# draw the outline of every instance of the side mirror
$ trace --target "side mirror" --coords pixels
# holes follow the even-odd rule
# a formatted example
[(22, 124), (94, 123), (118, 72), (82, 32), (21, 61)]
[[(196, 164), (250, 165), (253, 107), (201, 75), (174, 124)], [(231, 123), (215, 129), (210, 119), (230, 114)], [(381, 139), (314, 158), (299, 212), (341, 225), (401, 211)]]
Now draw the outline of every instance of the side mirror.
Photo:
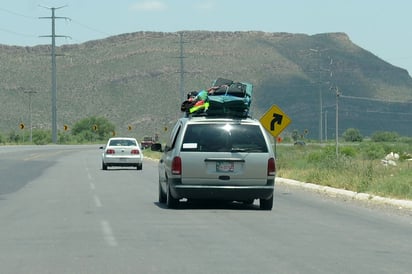
[(151, 145), (151, 149), (152, 151), (156, 151), (163, 152), (162, 147), (162, 145), (160, 143), (156, 143)]

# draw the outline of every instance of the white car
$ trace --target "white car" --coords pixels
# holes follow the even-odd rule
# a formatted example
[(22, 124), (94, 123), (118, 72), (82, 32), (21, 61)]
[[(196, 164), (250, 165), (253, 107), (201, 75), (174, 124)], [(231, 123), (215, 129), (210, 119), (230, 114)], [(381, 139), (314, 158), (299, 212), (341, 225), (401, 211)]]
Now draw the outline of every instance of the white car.
[(143, 154), (138, 142), (135, 138), (123, 137), (113, 137), (115, 138), (110, 138), (105, 146), (100, 147), (100, 149), (103, 149), (102, 158), (102, 169), (105, 170), (110, 166), (128, 167), (132, 166), (137, 168), (137, 170), (142, 170), (143, 162)]

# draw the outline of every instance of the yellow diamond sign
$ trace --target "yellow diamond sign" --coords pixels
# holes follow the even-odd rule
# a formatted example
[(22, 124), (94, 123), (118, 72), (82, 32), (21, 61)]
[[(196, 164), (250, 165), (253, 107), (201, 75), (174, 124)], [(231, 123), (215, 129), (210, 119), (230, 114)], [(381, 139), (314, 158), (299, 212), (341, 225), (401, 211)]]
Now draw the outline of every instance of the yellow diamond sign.
[(261, 117), (260, 121), (262, 125), (272, 136), (276, 137), (291, 123), (291, 119), (277, 106), (276, 105), (272, 105), (270, 109)]

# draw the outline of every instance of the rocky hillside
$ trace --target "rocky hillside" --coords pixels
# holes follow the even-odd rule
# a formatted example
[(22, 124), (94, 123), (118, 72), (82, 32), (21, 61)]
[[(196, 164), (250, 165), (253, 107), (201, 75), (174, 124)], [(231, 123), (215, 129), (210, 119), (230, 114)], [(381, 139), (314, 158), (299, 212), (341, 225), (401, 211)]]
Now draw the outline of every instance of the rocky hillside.
[[(183, 58), (180, 58), (180, 33), (140, 32), (126, 34), (80, 44), (57, 47), (57, 97), (58, 129), (63, 130), (63, 124), (71, 125), (83, 118), (91, 116), (104, 116), (117, 125), (117, 133), (142, 137), (156, 132), (165, 135), (164, 128), (172, 125), (174, 120), (181, 115), (180, 104), (184, 96), (180, 90), (180, 60), (184, 62), (184, 92), (210, 87), (212, 80), (219, 77), (254, 83), (252, 114), (258, 118), (273, 104), (277, 105), (293, 120), (284, 135), (295, 129), (309, 132), (308, 138), (319, 139), (320, 117), (322, 117), (323, 139), (335, 137), (335, 106), (336, 90), (340, 90), (339, 109), (339, 134), (351, 127), (358, 128), (365, 137), (378, 130), (395, 131), (403, 135), (412, 135), (410, 124), (412, 117), (412, 80), (407, 71), (392, 65), (352, 43), (345, 33), (328, 33), (309, 36), (302, 34), (251, 32), (223, 32), (189, 31), (183, 33)], [(29, 124), (29, 106), (31, 101), (33, 126), (37, 128), (51, 128), (51, 69), (50, 46), (20, 47), (0, 45), (0, 90), (2, 94), (0, 132), (17, 131), (19, 123)], [(320, 109), (320, 99), (322, 99), (322, 115)], [(130, 124), (133, 131), (126, 130)]]

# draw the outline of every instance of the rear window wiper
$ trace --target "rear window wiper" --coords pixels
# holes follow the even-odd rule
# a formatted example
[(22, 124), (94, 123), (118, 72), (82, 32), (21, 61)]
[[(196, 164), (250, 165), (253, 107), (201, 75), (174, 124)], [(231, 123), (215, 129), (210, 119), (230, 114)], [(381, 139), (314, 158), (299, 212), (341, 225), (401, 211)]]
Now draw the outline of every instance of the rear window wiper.
[(231, 152), (248, 152), (249, 150), (250, 149), (240, 148), (233, 148), (232, 147)]
[(255, 153), (259, 152), (263, 152), (264, 150), (261, 148), (257, 147), (253, 147), (241, 148), (235, 147), (231, 149), (231, 152), (246, 152), (250, 153), (255, 152)]

